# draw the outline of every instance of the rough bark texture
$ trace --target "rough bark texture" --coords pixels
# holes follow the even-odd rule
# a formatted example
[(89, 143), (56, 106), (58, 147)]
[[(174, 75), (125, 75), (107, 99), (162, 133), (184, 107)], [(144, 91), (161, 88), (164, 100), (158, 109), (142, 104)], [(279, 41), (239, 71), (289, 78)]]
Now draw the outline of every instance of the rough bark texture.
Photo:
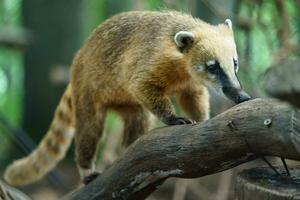
[(86, 186), (68, 195), (65, 199), (144, 199), (169, 177), (194, 178), (203, 176), (215, 173), (232, 168), (240, 164), (254, 159), (260, 155), (269, 155), (282, 157), (296, 160), (300, 160), (300, 113), (294, 110), (286, 104), (270, 99), (256, 99), (238, 105), (219, 115), (205, 122), (194, 125), (171, 126), (153, 130), (139, 139), (127, 149), (120, 159), (113, 164), (109, 169), (105, 171), (95, 180)]
[(264, 81), (264, 86), (267, 93), (272, 96), (291, 103), (292, 104), (297, 107), (300, 108), (300, 60), (289, 60), (291, 61), (286, 61), (270, 68), (266, 73)]
[(269, 168), (255, 168), (253, 169), (245, 170), (238, 175), (236, 183), (236, 198), (239, 200), (250, 200), (254, 199), (273, 200), (300, 200), (300, 168), (290, 168), (291, 176), (282, 176), (274, 175), (274, 171)]

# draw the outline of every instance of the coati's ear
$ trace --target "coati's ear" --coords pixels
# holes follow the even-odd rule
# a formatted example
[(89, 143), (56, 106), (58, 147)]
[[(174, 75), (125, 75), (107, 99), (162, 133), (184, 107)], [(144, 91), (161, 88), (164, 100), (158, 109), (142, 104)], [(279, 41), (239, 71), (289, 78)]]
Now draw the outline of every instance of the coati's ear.
[(193, 33), (185, 31), (180, 31), (176, 33), (174, 37), (174, 40), (176, 44), (179, 48), (185, 48), (191, 46), (194, 41), (194, 37)]
[(230, 19), (226, 19), (225, 21), (225, 25), (227, 25), (232, 31), (232, 23)]

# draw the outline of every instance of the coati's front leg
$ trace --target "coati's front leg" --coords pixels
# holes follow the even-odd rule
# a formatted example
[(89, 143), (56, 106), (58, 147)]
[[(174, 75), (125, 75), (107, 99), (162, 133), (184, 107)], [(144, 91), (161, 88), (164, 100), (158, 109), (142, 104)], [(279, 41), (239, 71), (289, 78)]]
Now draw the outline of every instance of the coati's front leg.
[(174, 109), (171, 102), (169, 98), (160, 87), (147, 83), (139, 83), (137, 88), (134, 89), (135, 94), (140, 101), (144, 105), (155, 115), (163, 122), (168, 125), (172, 125), (189, 124), (193, 123), (193, 120), (188, 119), (184, 117), (179, 117), (175, 115)]
[(191, 86), (183, 90), (178, 94), (177, 95), (177, 100), (184, 112), (192, 119), (198, 122), (204, 121), (209, 119), (209, 94), (206, 87), (198, 83), (196, 84)]

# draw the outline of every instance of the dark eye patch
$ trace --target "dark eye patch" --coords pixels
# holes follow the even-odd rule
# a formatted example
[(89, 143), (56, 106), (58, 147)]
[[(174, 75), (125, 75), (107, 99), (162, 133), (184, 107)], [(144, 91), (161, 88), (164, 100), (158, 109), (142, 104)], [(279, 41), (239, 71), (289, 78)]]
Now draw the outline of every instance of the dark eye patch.
[(210, 60), (212, 61), (208, 61), (205, 65), (207, 72), (214, 75), (216, 80), (219, 81), (223, 88), (224, 87), (232, 85), (229, 78), (220, 66), (220, 63), (216, 60)]
[(206, 63), (206, 67), (207, 71), (211, 74), (216, 74), (218, 73), (220, 69), (220, 65), (218, 61), (216, 60), (212, 60), (214, 61), (210, 61)]

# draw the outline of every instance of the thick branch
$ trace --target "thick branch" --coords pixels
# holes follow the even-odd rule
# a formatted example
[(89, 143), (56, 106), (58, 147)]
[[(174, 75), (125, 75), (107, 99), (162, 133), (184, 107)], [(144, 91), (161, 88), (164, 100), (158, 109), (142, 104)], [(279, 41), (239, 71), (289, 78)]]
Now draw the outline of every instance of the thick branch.
[(292, 60), (288, 61), (285, 61), (277, 65), (270, 68), (267, 72), (264, 79), (264, 86), (267, 93), (272, 96), (288, 102), (299, 108), (300, 108), (300, 70), (299, 63), (300, 65), (300, 60)]
[(217, 116), (203, 123), (193, 125), (171, 126), (153, 130), (139, 139), (132, 145), (127, 150), (119, 160), (94, 181), (88, 185), (74, 192), (65, 198), (70, 199), (142, 199), (147, 196), (169, 177), (194, 178), (203, 176), (215, 173), (232, 168), (240, 164), (254, 159), (259, 155), (267, 155), (278, 156), (296, 160), (300, 160), (300, 126), (299, 122), (300, 118), (300, 113), (295, 111), (287, 105), (274, 100), (266, 99), (267, 100), (257, 99), (240, 104)]

